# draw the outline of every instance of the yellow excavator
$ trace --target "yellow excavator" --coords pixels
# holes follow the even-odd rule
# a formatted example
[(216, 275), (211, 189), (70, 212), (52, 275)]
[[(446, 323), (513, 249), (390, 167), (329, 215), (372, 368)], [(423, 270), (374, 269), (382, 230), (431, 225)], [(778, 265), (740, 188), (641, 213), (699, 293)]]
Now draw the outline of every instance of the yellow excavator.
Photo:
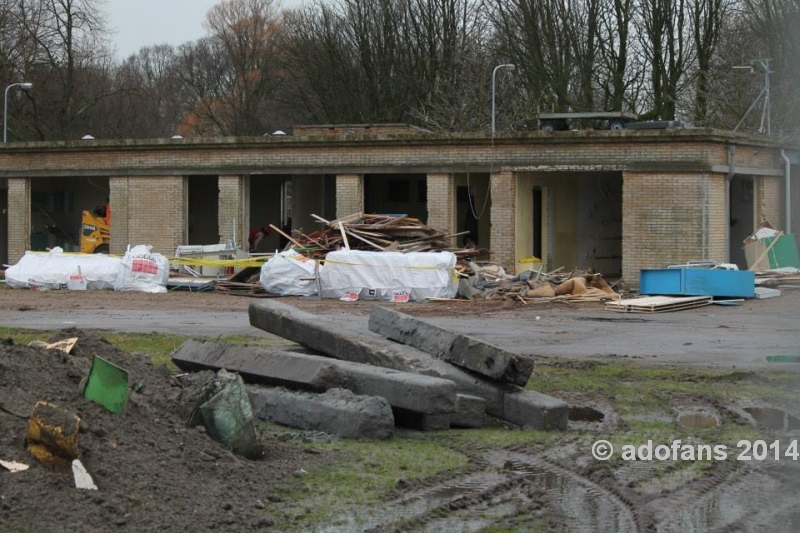
[(89, 254), (96, 253), (109, 253), (111, 213), (110, 203), (103, 206), (99, 206), (93, 210), (83, 210), (82, 214), (80, 244), (80, 252)]

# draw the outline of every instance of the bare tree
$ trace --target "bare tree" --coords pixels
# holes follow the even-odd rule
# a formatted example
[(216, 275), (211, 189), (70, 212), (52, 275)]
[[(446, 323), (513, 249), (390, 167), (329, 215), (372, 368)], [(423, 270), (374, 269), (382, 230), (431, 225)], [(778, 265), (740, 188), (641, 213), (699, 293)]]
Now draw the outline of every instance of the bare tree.
[(690, 40), (687, 35), (688, 30), (686, 4), (688, 0), (640, 0), (639, 18), (642, 29), (640, 41), (649, 65), (653, 107), (647, 114), (647, 118), (657, 118), (671, 120), (675, 118), (679, 95), (691, 57)]
[(630, 102), (626, 106), (626, 95), (632, 76), (629, 69), (630, 26), (634, 13), (634, 0), (602, 0), (599, 12), (598, 60), (599, 64), (597, 83), (602, 91), (602, 100), (605, 108), (611, 110), (626, 110), (632, 106)]
[(757, 38), (758, 46), (751, 53), (750, 59), (768, 59), (771, 71), (773, 112), (775, 126), (784, 130), (797, 132), (800, 121), (800, 92), (797, 88), (800, 84), (800, 64), (797, 59), (800, 55), (800, 0), (743, 0), (744, 14), (749, 24), (750, 29)]
[(308, 116), (331, 122), (390, 122), (411, 121), (432, 129), (448, 129), (477, 126), (481, 121), (480, 106), (486, 90), (477, 90), (485, 64), (481, 40), (487, 36), (485, 20), (472, 0), (341, 0), (335, 4), (317, 3), (290, 14), (288, 18), (287, 65), (295, 80), (291, 90)]
[(728, 17), (733, 6), (732, 0), (690, 0), (689, 7), (692, 18), (692, 26), (697, 65), (697, 72), (695, 82), (695, 88), (694, 119), (695, 123), (706, 123), (709, 117), (708, 101), (709, 93), (709, 79), (714, 59), (726, 18)]
[(68, 138), (78, 134), (86, 127), (92, 125), (90, 111), (100, 100), (108, 95), (111, 88), (106, 82), (112, 65), (105, 43), (105, 23), (101, 12), (102, 0), (16, 0), (16, 23), (22, 29), (25, 41), (31, 44), (30, 52), (26, 54), (29, 64), (24, 67), (26, 76), (38, 87), (32, 98), (35, 103), (33, 114), (38, 136), (42, 138)]
[(103, 110), (108, 120), (114, 124), (115, 136), (134, 138), (171, 136), (177, 132), (176, 127), (183, 119), (187, 112), (187, 103), (182, 93), (178, 73), (178, 57), (173, 47), (168, 44), (142, 48), (138, 53), (127, 58), (115, 71), (113, 81), (118, 93)]
[(262, 135), (270, 122), (269, 112), (276, 107), (273, 98), (283, 77), (279, 67), (279, 46), (283, 30), (277, 7), (272, 0), (230, 0), (216, 5), (207, 14), (206, 25), (211, 35), (194, 46), (183, 49), (184, 84), (194, 93), (196, 100), (194, 115), (196, 132), (229, 135)]

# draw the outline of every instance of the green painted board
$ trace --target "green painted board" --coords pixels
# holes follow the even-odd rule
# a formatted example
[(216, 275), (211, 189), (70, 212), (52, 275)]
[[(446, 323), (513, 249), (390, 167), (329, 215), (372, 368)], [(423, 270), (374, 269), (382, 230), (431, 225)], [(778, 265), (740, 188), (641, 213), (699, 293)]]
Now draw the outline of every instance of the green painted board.
[(127, 371), (97, 356), (94, 356), (92, 366), (84, 388), (84, 398), (104, 406), (112, 413), (123, 413), (126, 407), (129, 385)]
[[(792, 234), (784, 234), (779, 237), (777, 242), (768, 253), (769, 262), (770, 268), (793, 267), (800, 268), (800, 258), (796, 244), (796, 240)], [(766, 237), (764, 241), (765, 246), (769, 246), (776, 237)]]

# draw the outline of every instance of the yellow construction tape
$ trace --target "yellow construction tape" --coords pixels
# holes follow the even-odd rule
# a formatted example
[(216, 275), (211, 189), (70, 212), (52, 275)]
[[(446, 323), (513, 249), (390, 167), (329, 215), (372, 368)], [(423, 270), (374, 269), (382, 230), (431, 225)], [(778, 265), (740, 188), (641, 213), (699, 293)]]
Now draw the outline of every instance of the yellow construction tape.
[[(341, 261), (329, 260), (320, 260), (319, 263), (325, 263), (338, 264), (352, 266), (361, 266), (381, 268), (384, 268), (388, 265), (376, 265), (357, 263), (345, 262)], [(392, 265), (391, 268), (417, 269), (424, 270), (440, 270), (442, 267), (434, 266), (400, 266)]]
[(213, 259), (203, 258), (181, 257), (175, 257), (173, 258), (168, 258), (170, 265), (206, 266), (215, 267), (261, 267), (268, 257), (229, 259)]

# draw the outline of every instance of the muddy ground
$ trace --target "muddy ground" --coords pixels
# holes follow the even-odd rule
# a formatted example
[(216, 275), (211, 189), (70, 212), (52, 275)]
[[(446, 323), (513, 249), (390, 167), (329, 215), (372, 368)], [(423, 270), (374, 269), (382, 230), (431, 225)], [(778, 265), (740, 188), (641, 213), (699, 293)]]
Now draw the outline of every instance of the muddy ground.
[[(632, 372), (609, 376), (606, 381), (556, 390), (572, 407), (569, 431), (543, 435), (492, 423), (489, 433), (462, 431), (421, 433), (399, 430), (394, 439), (430, 439), (467, 458), (464, 467), (421, 478), (400, 478), (371, 505), (351, 507), (344, 501), (322, 522), (303, 518), (316, 512), (304, 474), (328, 468), (350, 458), (319, 435), (265, 429), (260, 433), (267, 453), (261, 462), (235, 456), (198, 429), (186, 428), (184, 418), (189, 398), (201, 379), (177, 378), (139, 354), (126, 354), (87, 329), (67, 329), (46, 340), (75, 335), (81, 337), (73, 356), (7, 343), (0, 347), (0, 459), (30, 463), (29, 471), (13, 474), (0, 470), (0, 531), (39, 532), (82, 531), (317, 531), (321, 532), (438, 531), (512, 532), (550, 531), (800, 531), (800, 461), (785, 456), (761, 461), (596, 461), (589, 451), (595, 439), (608, 439), (618, 447), (626, 442), (643, 443), (651, 433), (659, 444), (680, 437), (684, 442), (736, 444), (738, 438), (778, 443), (783, 451), (800, 436), (800, 375), (790, 363), (776, 379), (768, 369), (737, 371), (710, 378), (675, 367), (656, 375), (662, 386), (642, 396), (644, 405), (654, 398), (652, 408), (632, 409), (627, 384), (646, 390), (648, 381)], [(3, 316), (69, 317), (82, 312), (96, 313), (99, 326), (104, 313), (158, 311), (178, 316), (221, 313), (244, 314), (254, 298), (211, 293), (173, 292), (163, 296), (105, 291), (89, 293), (12, 291), (0, 287), (0, 327), (9, 325)], [(74, 490), (71, 474), (51, 470), (35, 462), (24, 448), (26, 418), (34, 401), (44, 399), (81, 416), (80, 450), (100, 489), (96, 492)], [(468, 315), (475, 333), (520, 320), (549, 323), (558, 331), (566, 331), (566, 324), (603, 324), (606, 318), (597, 308), (525, 307), (516, 302), (435, 302), (404, 307), (409, 313), (449, 321)], [(79, 385), (96, 354), (131, 370), (132, 380), (145, 386), (132, 395), (125, 416), (115, 416), (80, 396)], [(748, 324), (748, 316), (770, 308), (776, 319), (797, 316), (796, 296), (777, 302), (747, 302), (744, 310), (731, 311), (721, 323)], [(373, 304), (291, 299), (300, 308), (327, 316), (364, 317)], [(585, 379), (609, 357), (594, 360), (547, 357), (538, 360), (554, 380), (575, 371)], [(677, 312), (664, 323), (675, 324), (676, 343), (691, 352), (691, 324), (726, 310)], [(743, 391), (723, 401), (703, 388), (709, 387)], [(377, 468), (370, 461), (348, 465), (355, 470)], [(605, 341), (598, 350), (623, 351)], [(527, 346), (515, 337), (522, 352)]]

